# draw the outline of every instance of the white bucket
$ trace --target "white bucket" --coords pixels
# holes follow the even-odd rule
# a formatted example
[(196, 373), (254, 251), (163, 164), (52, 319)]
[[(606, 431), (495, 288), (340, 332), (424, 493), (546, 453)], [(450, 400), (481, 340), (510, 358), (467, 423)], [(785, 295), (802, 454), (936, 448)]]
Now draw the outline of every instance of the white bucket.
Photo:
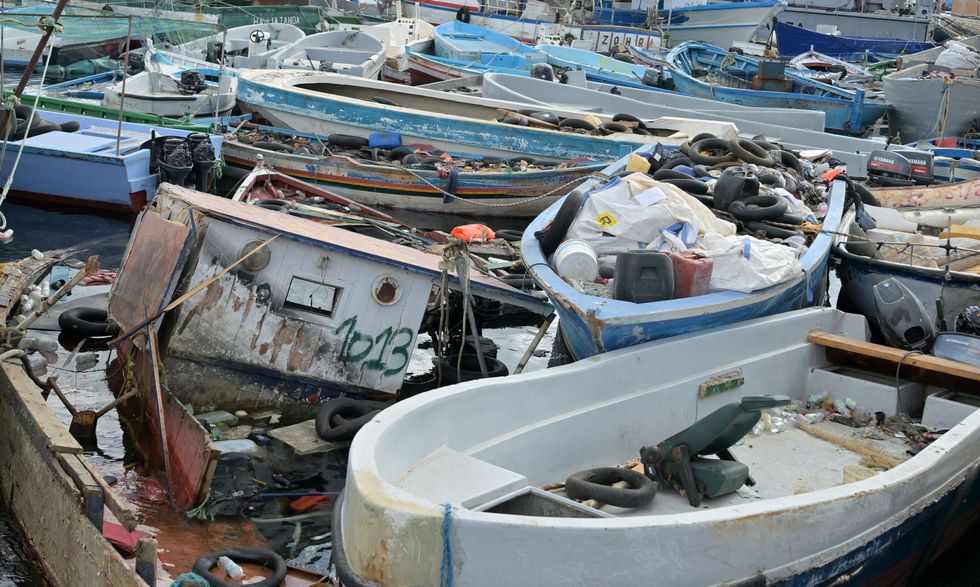
[(597, 255), (589, 243), (581, 240), (566, 240), (559, 245), (552, 257), (552, 266), (560, 277), (567, 278), (582, 282), (590, 282), (595, 280), (598, 275), (598, 266)]

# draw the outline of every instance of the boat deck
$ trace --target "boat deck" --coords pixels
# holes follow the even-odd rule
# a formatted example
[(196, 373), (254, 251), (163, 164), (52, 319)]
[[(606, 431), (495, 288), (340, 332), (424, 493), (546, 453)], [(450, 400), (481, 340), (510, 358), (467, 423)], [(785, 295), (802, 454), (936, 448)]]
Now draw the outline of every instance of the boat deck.
[[(748, 435), (732, 449), (733, 456), (749, 466), (750, 475), (757, 482), (754, 487), (744, 486), (736, 492), (722, 497), (704, 499), (700, 507), (706, 509), (735, 506), (762, 499), (769, 499), (794, 495), (835, 487), (845, 483), (845, 468), (861, 471), (866, 456), (835, 443), (820, 439), (795, 427), (778, 433), (765, 432), (757, 436)], [(881, 430), (876, 431), (882, 440), (861, 437), (861, 432), (874, 429), (849, 427), (831, 422), (821, 422), (811, 426), (841, 439), (846, 443), (880, 452), (887, 458), (907, 459), (908, 445), (898, 438), (888, 437)], [(649, 507), (629, 510), (609, 506), (601, 507), (602, 511), (617, 516), (635, 516), (684, 513), (694, 511), (687, 499), (671, 488), (662, 488)]]

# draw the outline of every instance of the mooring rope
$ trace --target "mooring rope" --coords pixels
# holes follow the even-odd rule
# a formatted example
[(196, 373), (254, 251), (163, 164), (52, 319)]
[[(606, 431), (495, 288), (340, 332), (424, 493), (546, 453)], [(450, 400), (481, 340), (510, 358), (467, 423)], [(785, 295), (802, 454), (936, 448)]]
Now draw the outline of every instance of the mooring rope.
[(444, 512), (444, 517), (442, 527), (443, 549), (440, 571), (440, 587), (452, 587), (453, 583), (453, 567), (451, 537), (452, 511), (452, 507), (450, 503), (443, 504)]

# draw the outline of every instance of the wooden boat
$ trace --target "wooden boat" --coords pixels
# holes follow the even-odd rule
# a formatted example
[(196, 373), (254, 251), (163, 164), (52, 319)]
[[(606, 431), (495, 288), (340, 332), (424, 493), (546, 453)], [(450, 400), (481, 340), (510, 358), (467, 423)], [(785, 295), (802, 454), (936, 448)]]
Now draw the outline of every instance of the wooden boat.
[[(110, 211), (129, 215), (139, 211), (153, 195), (159, 178), (152, 171), (151, 149), (143, 145), (154, 136), (188, 137), (190, 132), (173, 128), (107, 120), (59, 112), (38, 111), (35, 115), (36, 134), (27, 138), (6, 142), (6, 153), (0, 166), (0, 183), (5, 183), (13, 173), (11, 198), (42, 203), (61, 204)], [(215, 152), (220, 157), (221, 136), (210, 136)], [(15, 163), (22, 146), (24, 150), (15, 169)]]
[[(897, 61), (896, 65), (896, 69), (900, 70), (922, 64), (935, 64), (939, 57), (946, 48), (945, 43), (916, 53), (900, 56)], [(980, 50), (980, 34), (966, 38), (959, 38), (956, 42), (976, 50)]]
[(666, 58), (672, 67), (672, 78), (676, 89), (682, 93), (732, 103), (761, 107), (780, 107), (823, 111), (827, 115), (825, 128), (830, 131), (861, 135), (889, 110), (888, 103), (866, 99), (864, 90), (846, 90), (788, 73), (772, 79), (761, 77), (759, 61), (704, 44), (687, 42), (672, 49)]
[(259, 127), (227, 134), (222, 156), (227, 164), (251, 168), (260, 160), (280, 172), (305, 180), (360, 203), (434, 213), (488, 217), (534, 217), (589, 175), (600, 172), (608, 163), (587, 161), (575, 162), (546, 161), (528, 166), (520, 163), (488, 161), (459, 154), (447, 159), (428, 157), (429, 162), (403, 166), (399, 160), (389, 161), (382, 154), (379, 161), (373, 161), (357, 150), (344, 151), (335, 147), (321, 153), (329, 138), (266, 127)]
[(667, 116), (696, 118), (707, 121), (725, 121), (735, 124), (740, 132), (750, 136), (762, 135), (797, 150), (826, 148), (834, 151), (835, 156), (846, 162), (854, 174), (862, 174), (866, 168), (867, 153), (881, 147), (878, 142), (822, 132), (824, 116), (822, 112), (805, 112), (781, 109), (758, 109), (720, 103), (684, 95), (657, 94), (657, 102), (648, 101), (646, 91), (619, 87), (616, 95), (587, 88), (564, 85), (557, 92), (552, 83), (534, 79), (497, 74), (486, 74), (483, 79), (483, 95), (491, 98), (525, 103), (525, 108), (577, 108), (597, 114), (627, 113), (643, 119)]
[[(359, 79), (327, 73), (252, 70), (241, 72), (239, 103), (244, 110), (257, 113), (277, 127), (295, 129), (323, 136), (338, 133), (354, 132), (365, 135), (375, 131), (399, 133), (403, 144), (427, 144), (445, 151), (497, 156), (540, 156), (564, 160), (583, 157), (599, 160), (611, 160), (626, 154), (640, 145), (660, 142), (668, 146), (679, 144), (678, 139), (704, 131), (724, 135), (734, 132), (732, 125), (677, 119), (661, 119), (648, 126), (651, 135), (616, 133), (607, 136), (562, 132), (558, 129), (500, 123), (497, 119), (524, 107), (519, 104)], [(556, 111), (556, 115), (582, 119), (585, 113)]]
[[(964, 307), (977, 304), (980, 299), (980, 256), (976, 240), (952, 238), (953, 249), (948, 252), (944, 249), (948, 239), (937, 237), (941, 230), (980, 219), (980, 179), (965, 183), (919, 187), (876, 189), (872, 191), (883, 207), (897, 210), (908, 226), (900, 230), (871, 229), (867, 233), (857, 226), (853, 210), (846, 213), (841, 222), (841, 233), (835, 237), (832, 252), (837, 261), (837, 271), (841, 282), (840, 307), (863, 314), (875, 322), (874, 285), (893, 276), (910, 289), (922, 302), (932, 321), (937, 319), (936, 299), (941, 301), (945, 321), (951, 328), (957, 315)], [(873, 218), (886, 218), (877, 208), (866, 207)]]
[(179, 67), (158, 51), (148, 50), (145, 56), (146, 70), (126, 79), (124, 89), (122, 81), (103, 89), (102, 106), (118, 109), (123, 108), (151, 115), (176, 118), (228, 114), (235, 105), (238, 80), (230, 71), (224, 71), (218, 66), (212, 69)]
[(670, 91), (656, 85), (663, 80), (662, 71), (656, 71), (645, 65), (639, 65), (615, 59), (609, 56), (570, 47), (551, 45), (538, 45), (538, 49), (546, 54), (550, 65), (560, 70), (580, 70), (585, 72), (586, 80), (642, 89), (662, 93)]
[(932, 65), (922, 64), (885, 75), (882, 79), (885, 97), (894, 106), (889, 114), (890, 132), (897, 132), (904, 143), (937, 136), (961, 136), (968, 130), (975, 119), (980, 118), (980, 78), (975, 71), (959, 71), (952, 75)]
[[(908, 402), (880, 381), (895, 383), (896, 366), (911, 359), (904, 351), (869, 343), (864, 319), (827, 308), (812, 308), (725, 326), (607, 353), (594, 359), (514, 377), (465, 383), (417, 396), (383, 411), (362, 428), (350, 447), (347, 482), (342, 502), (333, 509), (333, 559), (342, 584), (353, 587), (455, 584), (472, 586), (581, 584), (618, 586), (663, 584), (672, 586), (739, 585), (905, 584), (922, 575), (927, 566), (974, 525), (980, 506), (976, 471), (980, 464), (980, 414), (955, 417), (944, 434), (910, 458), (907, 444), (891, 436), (877, 443), (855, 437), (854, 428), (828, 421), (814, 424), (785, 405), (803, 405), (833, 378), (844, 390), (867, 389), (877, 380), (881, 395), (860, 400), (870, 409), (895, 414), (927, 404), (923, 414), (933, 414), (923, 386), (908, 386)], [(980, 368), (920, 354), (916, 376), (907, 362), (900, 370), (902, 385), (911, 377), (964, 393), (948, 395), (968, 414), (973, 410)], [(575, 482), (575, 478), (626, 480), (624, 490)], [(882, 361), (880, 373), (848, 369), (859, 359)], [(766, 548), (733, 540), (732, 535), (767, 537)], [(689, 474), (692, 482), (685, 498), (673, 487)], [(875, 465), (866, 458), (872, 451), (882, 458)]]
[[(153, 202), (138, 219), (110, 299), (109, 314), (125, 333), (146, 320), (144, 303), (154, 312), (187, 293), (189, 297), (162, 319), (160, 354), (168, 372), (168, 384), (177, 397), (201, 408), (252, 410), (274, 406), (284, 414), (309, 414), (310, 404), (340, 396), (388, 398), (400, 388), (427, 305), (441, 294), (443, 255), (431, 252), (434, 240), (346, 198), (281, 174), (259, 168), (246, 180), (233, 201), (166, 184), (159, 189)], [(548, 304), (474, 270), (468, 280), (472, 294), (544, 313)], [(223, 270), (260, 245), (263, 251), (234, 271)], [(450, 288), (459, 288), (458, 280), (450, 276)], [(208, 280), (207, 290), (191, 288)], [(207, 380), (206, 395), (200, 385)]]
[(330, 31), (315, 34), (282, 48), (268, 57), (268, 65), (269, 69), (294, 69), (320, 71), (334, 71), (357, 77), (372, 79), (376, 78), (384, 62), (385, 45), (374, 36), (360, 31)]
[(936, 46), (934, 43), (882, 37), (861, 37), (824, 34), (782, 22), (777, 22), (774, 28), (780, 57), (791, 58), (811, 50), (833, 57), (850, 61), (860, 61), (870, 56), (872, 60), (891, 59), (904, 54), (911, 54), (926, 50)]
[(788, 61), (796, 70), (807, 69), (816, 73), (843, 72), (847, 78), (854, 80), (870, 80), (874, 76), (867, 68), (812, 50), (800, 54)]
[(505, 73), (513, 75), (530, 76), (530, 71), (523, 69), (516, 69), (482, 64), (466, 61), (462, 61), (430, 55), (408, 50), (406, 54), (406, 59), (411, 85), (422, 85), (449, 80), (460, 79), (475, 75), (482, 75), (486, 73)]
[[(552, 268), (536, 234), (554, 220), (562, 204), (558, 202), (536, 218), (525, 230), (521, 248), (523, 260), (536, 284), (546, 293), (555, 307), (564, 341), (574, 358), (582, 359), (613, 350), (725, 324), (730, 324), (823, 303), (828, 276), (827, 263), (830, 253), (832, 236), (824, 233), (818, 234), (800, 259), (801, 270), (780, 283), (751, 292), (715, 291), (691, 297), (641, 303), (612, 299), (610, 295), (590, 289), (588, 294), (568, 283)], [(826, 231), (835, 231), (842, 215), (845, 186), (843, 182), (835, 182), (830, 190), (829, 207), (823, 226)], [(606, 169), (605, 174), (611, 176), (623, 171), (628, 163), (628, 156)], [(598, 180), (590, 180), (577, 189), (586, 193), (601, 186)], [(636, 152), (642, 155), (649, 153), (646, 148)]]
[(174, 46), (170, 52), (233, 68), (265, 68), (271, 55), (286, 46), (305, 38), (306, 34), (295, 25), (278, 23), (259, 23), (231, 28), (219, 33)]
[(398, 18), (394, 21), (371, 25), (341, 25), (338, 30), (353, 31), (362, 31), (375, 37), (385, 45), (385, 62), (379, 75), (379, 79), (396, 83), (409, 83), (407, 53), (409, 49), (426, 47), (432, 48), (435, 27), (420, 19), (412, 18)]
[(464, 63), (470, 63), (494, 67), (530, 70), (534, 65), (546, 63), (547, 59), (541, 52), (508, 36), (491, 30), (458, 21), (454, 21), (437, 26), (434, 33), (434, 54), (438, 57)]
[(951, 183), (966, 182), (980, 179), (980, 141), (972, 139), (943, 138), (931, 138), (906, 145), (914, 149), (930, 151), (934, 155), (933, 164), (934, 179)]

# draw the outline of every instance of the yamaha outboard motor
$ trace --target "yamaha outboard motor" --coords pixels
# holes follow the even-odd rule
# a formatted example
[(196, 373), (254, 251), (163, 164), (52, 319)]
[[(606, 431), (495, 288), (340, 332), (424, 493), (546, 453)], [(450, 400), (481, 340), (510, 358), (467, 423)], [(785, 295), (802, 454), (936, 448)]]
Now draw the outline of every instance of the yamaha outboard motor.
[(910, 162), (911, 168), (911, 177), (918, 185), (927, 185), (933, 182), (933, 155), (931, 152), (915, 150), (901, 150), (894, 152), (903, 156)]
[(159, 164), (161, 182), (166, 182), (181, 186), (185, 185), (186, 180), (193, 170), (192, 159), (186, 140), (180, 137), (167, 137), (162, 144), (162, 152)]
[(207, 43), (207, 46), (205, 56), (205, 61), (212, 63), (219, 64), (223, 63), (224, 59), (224, 44), (219, 41)]
[(180, 74), (180, 79), (177, 83), (179, 91), (183, 94), (187, 95), (200, 93), (207, 88), (205, 76), (201, 72), (194, 70), (186, 70)]
[(980, 306), (973, 305), (966, 307), (960, 311), (955, 320), (954, 327), (955, 332), (960, 333), (976, 335), (980, 335)]
[(190, 147), (192, 161), (193, 165), (195, 189), (199, 191), (208, 192), (212, 172), (216, 159), (214, 148), (209, 136), (204, 133), (193, 133), (187, 136), (187, 141)]
[(912, 351), (929, 352), (937, 335), (934, 325), (920, 300), (903, 284), (893, 277), (876, 284), (873, 291), (875, 308), (875, 315), (879, 328), (887, 343), (894, 347)]
[(870, 154), (867, 164), (867, 171), (869, 180), (877, 185), (893, 187), (902, 187), (911, 186), (916, 183), (912, 178), (912, 165), (906, 157), (894, 151), (874, 150)]
[(534, 64), (530, 71), (530, 77), (541, 80), (550, 81), (555, 81), (555, 75), (552, 66), (548, 64)]

